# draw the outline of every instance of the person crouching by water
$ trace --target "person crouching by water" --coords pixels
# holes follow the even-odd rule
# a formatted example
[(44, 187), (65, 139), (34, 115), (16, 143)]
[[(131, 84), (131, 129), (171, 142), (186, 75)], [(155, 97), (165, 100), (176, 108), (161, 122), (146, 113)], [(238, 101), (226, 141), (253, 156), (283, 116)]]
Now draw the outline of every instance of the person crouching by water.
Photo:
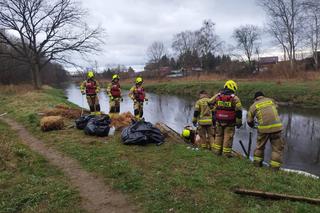
[(213, 126), (212, 117), (212, 112), (208, 104), (209, 100), (210, 100), (207, 92), (203, 90), (199, 93), (199, 100), (195, 103), (194, 113), (192, 121), (194, 126), (197, 127), (198, 132), (200, 139), (200, 144), (201, 148), (207, 149), (211, 149), (211, 148), (214, 144), (215, 130)]
[(116, 74), (112, 76), (112, 80), (110, 84), (108, 84), (107, 89), (107, 94), (109, 97), (109, 113), (110, 115), (115, 114), (119, 114), (120, 112), (120, 101), (123, 101), (121, 93), (121, 87), (119, 82), (120, 78), (119, 75)]
[(97, 95), (100, 91), (100, 87), (98, 82), (94, 79), (94, 73), (93, 71), (89, 71), (87, 74), (87, 80), (83, 81), (81, 85), (80, 86), (80, 90), (82, 94), (82, 95), (86, 95), (86, 97), (88, 104), (90, 108), (90, 111), (92, 115), (100, 115), (100, 107), (99, 100)]
[(255, 127), (254, 122), (255, 117), (259, 123), (257, 127), (258, 133), (256, 147), (254, 154), (254, 165), (261, 168), (264, 158), (264, 154), (266, 143), (270, 140), (271, 145), (272, 149), (271, 156), (270, 167), (275, 170), (279, 170), (282, 163), (282, 157), (284, 146), (284, 142), (281, 135), (283, 128), (283, 126), (277, 111), (277, 105), (274, 100), (269, 98), (265, 97), (263, 93), (259, 91), (255, 93), (254, 102), (249, 109), (247, 116), (247, 122), (250, 127), (253, 128)]
[(136, 120), (140, 120), (143, 116), (143, 105), (145, 101), (148, 101), (145, 91), (142, 85), (143, 84), (143, 80), (142, 77), (137, 77), (135, 81), (135, 86), (134, 86), (130, 89), (129, 96), (133, 101), (134, 103), (134, 115), (136, 119)]
[(227, 157), (233, 157), (232, 152), (233, 140), (235, 132), (235, 126), (239, 129), (242, 125), (242, 105), (240, 99), (235, 94), (238, 88), (237, 84), (233, 80), (229, 80), (224, 84), (224, 89), (210, 99), (208, 103), (214, 110), (214, 116), (216, 124), (216, 132), (215, 141), (212, 147), (213, 152), (218, 155), (222, 154)]

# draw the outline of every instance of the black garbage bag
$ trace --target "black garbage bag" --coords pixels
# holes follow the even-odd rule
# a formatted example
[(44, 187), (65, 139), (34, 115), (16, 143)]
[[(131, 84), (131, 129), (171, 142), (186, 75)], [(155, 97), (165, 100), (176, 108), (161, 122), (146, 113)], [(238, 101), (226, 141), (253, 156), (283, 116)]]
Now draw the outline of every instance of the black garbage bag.
[(126, 145), (144, 145), (150, 143), (154, 143), (158, 145), (160, 145), (164, 143), (164, 137), (159, 129), (153, 126), (150, 122), (145, 122), (144, 120), (140, 120), (142, 121), (135, 122), (131, 125), (127, 127), (122, 131), (121, 135), (122, 143)]
[(84, 115), (79, 118), (75, 120), (76, 128), (82, 130), (85, 128), (89, 120), (95, 117), (95, 115)]
[(85, 128), (84, 129), (85, 134), (90, 135), (97, 136), (101, 137), (108, 136), (110, 128), (111, 120), (109, 116), (107, 115), (101, 115), (103, 116), (98, 116), (93, 118), (89, 120)]

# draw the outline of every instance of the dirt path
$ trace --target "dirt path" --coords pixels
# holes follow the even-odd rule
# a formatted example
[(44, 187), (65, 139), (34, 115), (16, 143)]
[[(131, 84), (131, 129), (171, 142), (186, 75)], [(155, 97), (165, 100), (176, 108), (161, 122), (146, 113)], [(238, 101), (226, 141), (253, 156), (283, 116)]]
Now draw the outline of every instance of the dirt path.
[(10, 125), (12, 129), (16, 131), (24, 143), (34, 151), (42, 155), (53, 165), (61, 169), (70, 180), (72, 186), (78, 189), (82, 198), (82, 207), (89, 212), (106, 213), (112, 212), (116, 213), (125, 212), (123, 213), (136, 212), (138, 211), (134, 206), (127, 202), (126, 197), (122, 194), (112, 189), (104, 184), (103, 179), (91, 173), (84, 171), (81, 167), (79, 163), (75, 160), (60, 153), (54, 149), (44, 145), (44, 143), (34, 137), (21, 125), (11, 119), (2, 117), (1, 119)]

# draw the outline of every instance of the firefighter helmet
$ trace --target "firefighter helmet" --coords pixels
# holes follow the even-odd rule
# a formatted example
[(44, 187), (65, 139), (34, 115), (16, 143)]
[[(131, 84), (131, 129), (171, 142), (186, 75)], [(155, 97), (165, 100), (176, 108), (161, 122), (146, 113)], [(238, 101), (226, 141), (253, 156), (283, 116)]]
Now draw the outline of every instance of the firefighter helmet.
[(233, 81), (233, 80), (229, 80), (225, 83), (224, 88), (226, 88), (232, 90), (234, 92), (236, 92), (238, 90), (238, 86), (237, 86), (236, 82)]

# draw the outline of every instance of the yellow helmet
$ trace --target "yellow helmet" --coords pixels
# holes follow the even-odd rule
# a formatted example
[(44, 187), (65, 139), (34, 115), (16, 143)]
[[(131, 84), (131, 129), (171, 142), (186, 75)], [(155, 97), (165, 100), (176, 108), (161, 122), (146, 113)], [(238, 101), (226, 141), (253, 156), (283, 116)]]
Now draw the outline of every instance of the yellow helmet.
[(190, 130), (185, 128), (186, 129), (183, 129), (182, 133), (182, 137), (186, 138), (190, 137), (191, 131)]
[(233, 80), (229, 80), (225, 83), (224, 88), (226, 88), (232, 90), (234, 92), (236, 92), (238, 90), (238, 86), (237, 86), (236, 82), (233, 81)]
[(112, 80), (118, 79), (119, 80), (120, 79), (119, 75), (115, 74), (112, 76)]
[(140, 83), (144, 82), (143, 81), (142, 77), (137, 77), (136, 80), (136, 84)]
[(89, 71), (87, 74), (88, 79), (89, 78), (93, 78), (94, 76), (94, 72), (93, 71)]

